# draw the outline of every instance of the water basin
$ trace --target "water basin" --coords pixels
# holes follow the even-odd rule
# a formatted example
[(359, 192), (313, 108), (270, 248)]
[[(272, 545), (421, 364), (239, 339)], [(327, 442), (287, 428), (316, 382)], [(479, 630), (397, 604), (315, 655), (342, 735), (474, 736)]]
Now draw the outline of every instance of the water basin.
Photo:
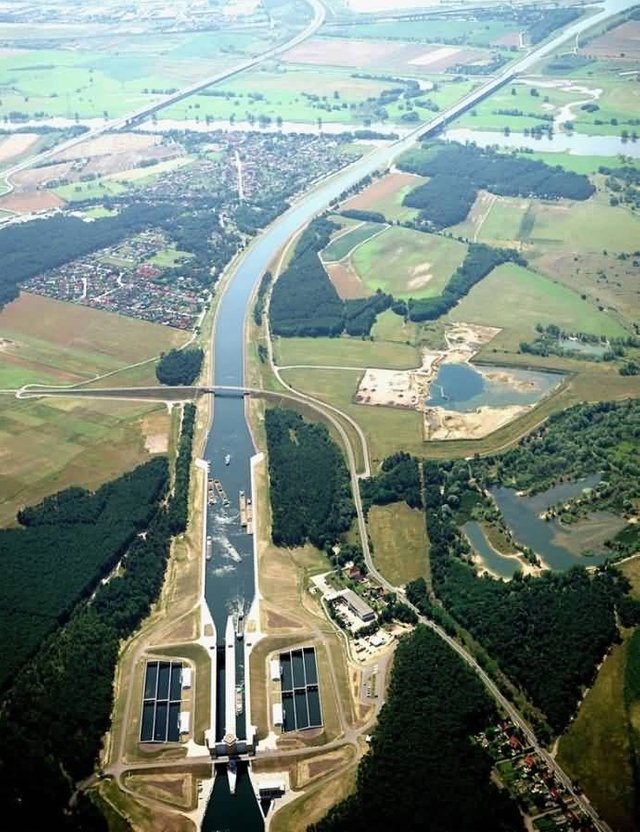
[(428, 406), (439, 407), (460, 412), (471, 412), (482, 406), (502, 407), (513, 405), (533, 405), (563, 381), (564, 376), (558, 374), (490, 366), (476, 367), (469, 364), (444, 363), (440, 367), (438, 373), (431, 385), (429, 397), (426, 402)]

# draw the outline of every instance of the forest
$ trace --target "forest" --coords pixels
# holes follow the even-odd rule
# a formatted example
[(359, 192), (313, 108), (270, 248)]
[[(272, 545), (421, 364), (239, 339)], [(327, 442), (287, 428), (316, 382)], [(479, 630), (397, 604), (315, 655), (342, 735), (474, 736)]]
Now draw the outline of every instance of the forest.
[(253, 311), (253, 316), (255, 324), (258, 326), (262, 325), (263, 318), (268, 291), (271, 285), (273, 278), (271, 271), (266, 271), (262, 276), (256, 294)]
[(523, 577), (519, 572), (510, 583), (478, 576), (468, 563), (469, 547), (458, 528), (467, 519), (466, 510), (481, 478), (484, 459), (471, 462), (425, 463), (426, 518), (430, 541), (430, 561), (434, 590), (448, 612), (477, 638), (506, 674), (524, 690), (534, 704), (543, 711), (554, 731), (561, 731), (572, 716), (584, 686), (590, 684), (606, 651), (617, 638), (616, 611), (629, 587), (626, 581), (613, 567), (600, 567), (591, 574), (578, 566), (565, 573), (545, 573), (539, 577)]
[(380, 714), (369, 751), (360, 762), (355, 793), (333, 807), (324, 819), (309, 827), (309, 832), (367, 832), (392, 829), (408, 832), (477, 832), (481, 830), (507, 832), (524, 829), (516, 804), (490, 780), (492, 764), (486, 752), (469, 739), (496, 718), (494, 705), (473, 671), (430, 629), (420, 625), (413, 633), (399, 641), (386, 701)]
[(79, 599), (91, 593), (102, 577), (109, 574), (139, 533), (146, 528), (156, 509), (157, 500), (166, 488), (168, 469), (165, 457), (157, 457), (93, 492), (78, 488), (71, 488), (47, 498), (37, 505), (23, 510), (18, 514), (19, 527), (0, 530), (0, 607), (3, 613), (0, 619), (0, 686), (4, 685), (41, 642), (44, 637), (66, 619)]
[(125, 237), (168, 218), (171, 212), (167, 206), (157, 206), (135, 202), (115, 216), (103, 218), (87, 223), (78, 217), (57, 215), (49, 218), (10, 225), (0, 231), (0, 244), (3, 254), (3, 267), (0, 277), (0, 309), (18, 296), (20, 283), (45, 271), (52, 269), (81, 256), (116, 243)]
[(446, 173), (440, 173), (434, 175), (425, 183), (418, 186), (409, 192), (403, 199), (403, 205), (420, 210), (419, 219), (435, 231), (463, 222), (467, 216), (477, 196), (477, 189), (473, 183), (454, 174)]
[(272, 333), (284, 337), (307, 336), (338, 336), (346, 331), (350, 336), (368, 336), (378, 314), (393, 305), (393, 298), (379, 291), (364, 299), (341, 300), (317, 254), (329, 243), (332, 234), (339, 226), (325, 218), (319, 218), (312, 222), (302, 234), (287, 269), (283, 272), (273, 286), (269, 313)]
[(513, 262), (525, 267), (526, 261), (519, 253), (512, 249), (494, 248), (483, 244), (471, 243), (464, 260), (447, 282), (441, 294), (433, 297), (417, 299), (410, 299), (408, 305), (408, 316), (412, 321), (419, 322), (427, 320), (435, 320), (452, 309), (464, 295), (468, 293), (474, 285), (480, 281), (499, 265), (506, 262)]
[(376, 476), (361, 480), (360, 485), (361, 496), (364, 510), (367, 511), (371, 505), (383, 505), (396, 502), (404, 501), (412, 508), (423, 508), (419, 462), (416, 458), (405, 452), (398, 452), (382, 461), (381, 470)]
[[(420, 185), (406, 195), (403, 202), (407, 206), (421, 209), (419, 219), (434, 228), (441, 228), (464, 220), (479, 190), (485, 190), (500, 196), (519, 196), (553, 200), (561, 199), (586, 200), (596, 191), (587, 176), (568, 171), (559, 166), (552, 167), (541, 161), (499, 152), (488, 148), (482, 149), (473, 144), (464, 144), (427, 140), (422, 146), (403, 155), (398, 162), (399, 169), (431, 178), (426, 184)], [(463, 214), (465, 205), (468, 210)]]
[[(108, 729), (113, 700), (113, 680), (121, 641), (133, 633), (148, 614), (161, 589), (173, 531), (170, 522), (172, 504), (177, 500), (185, 502), (189, 484), (188, 478), (176, 479), (173, 494), (166, 503), (166, 485), (157, 496), (144, 536), (136, 536), (123, 557), (122, 568), (108, 583), (100, 585), (91, 599), (78, 604), (67, 622), (42, 642), (39, 650), (16, 676), (2, 702), (0, 713), (0, 789), (5, 817), (11, 819), (12, 829), (46, 829), (58, 832), (107, 832), (107, 823), (88, 797), (81, 793), (71, 809), (69, 802), (76, 783), (92, 774), (104, 732)], [(184, 418), (179, 455), (191, 458), (193, 419)], [(64, 513), (70, 523), (71, 505), (66, 503)]]
[(191, 385), (199, 376), (204, 358), (203, 348), (195, 347), (182, 349), (174, 349), (162, 354), (156, 365), (155, 371), (158, 381), (162, 384), (170, 386), (185, 385)]
[(355, 513), (348, 472), (340, 450), (323, 424), (307, 422), (295, 411), (283, 409), (267, 409), (265, 416), (265, 423), (269, 464), (270, 496), (272, 512), (272, 539), (276, 546), (299, 546), (308, 541), (321, 549), (335, 544), (340, 535), (350, 528)]

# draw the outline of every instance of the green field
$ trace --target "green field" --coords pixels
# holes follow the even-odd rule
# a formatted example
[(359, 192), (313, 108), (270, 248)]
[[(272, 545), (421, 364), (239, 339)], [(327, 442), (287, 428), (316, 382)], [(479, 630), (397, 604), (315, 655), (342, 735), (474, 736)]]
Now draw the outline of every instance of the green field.
[(365, 222), (349, 231), (341, 234), (333, 239), (330, 243), (322, 252), (322, 259), (328, 262), (335, 262), (340, 260), (347, 256), (356, 246), (368, 239), (373, 235), (381, 232), (384, 227), (376, 223), (369, 223)]
[(534, 246), (538, 245), (546, 249), (551, 246), (567, 247), (574, 252), (594, 252), (599, 253), (605, 250), (612, 252), (631, 252), (638, 248), (640, 237), (640, 216), (622, 207), (612, 207), (599, 195), (584, 202), (533, 203), (535, 220), (528, 240)]
[[(370, 341), (345, 336), (338, 338), (277, 338), (274, 342), (276, 360), (279, 366), (303, 365), (356, 367), (364, 369), (370, 367), (401, 369), (416, 367), (419, 363), (418, 351), (405, 343), (383, 340)], [(391, 312), (398, 321), (402, 324), (402, 319)]]
[[(587, 98), (586, 94), (545, 87), (537, 87), (532, 83), (507, 85), (480, 103), (453, 123), (455, 127), (462, 127), (479, 130), (501, 130), (508, 126), (513, 132), (537, 126), (543, 126), (548, 123), (541, 117), (555, 114), (558, 108), (573, 101)], [(508, 115), (497, 111), (520, 110), (522, 115)], [(530, 94), (532, 89), (537, 90), (538, 96)]]
[(500, 197), (484, 192), (480, 192), (473, 207), (464, 221), (448, 229), (453, 236), (460, 236), (475, 242), (485, 243), (496, 246), (512, 246), (521, 239), (525, 215), (529, 213), (530, 200), (517, 197)]
[[(276, 35), (258, 36), (247, 34), (213, 32), (134, 35), (107, 35), (103, 38), (96, 38), (90, 43), (68, 29), (66, 39), (60, 39), (55, 48), (10, 50), (0, 57), (0, 79), (3, 113), (17, 112), (32, 117), (100, 118), (117, 116), (161, 98), (167, 92), (213, 75), (274, 43)], [(39, 27), (33, 26), (32, 39), (38, 38)], [(24, 42), (16, 42), (17, 47), (24, 47)]]
[(390, 293), (395, 297), (429, 297), (439, 294), (455, 270), (462, 262), (466, 253), (466, 246), (459, 242), (439, 235), (429, 234), (394, 226), (358, 248), (351, 259), (353, 266), (367, 288), (372, 292), (378, 289)]
[(634, 821), (634, 799), (633, 770), (631, 764), (629, 734), (624, 697), (625, 663), (628, 641), (620, 645), (615, 646), (602, 667), (593, 688), (589, 691), (579, 710), (577, 717), (560, 741), (558, 756), (559, 762), (572, 777), (577, 780), (609, 824), (619, 832), (633, 832), (637, 827)]
[(165, 268), (171, 268), (191, 258), (193, 255), (187, 252), (179, 251), (174, 246), (170, 246), (158, 252), (146, 262), (154, 266)]
[(565, 286), (515, 264), (509, 263), (501, 265), (471, 290), (449, 314), (449, 320), (497, 326), (512, 331), (500, 335), (491, 346), (496, 347), (505, 341), (505, 335), (516, 341), (525, 340), (533, 334), (536, 323), (554, 323), (569, 331), (578, 331), (610, 336), (622, 336), (626, 334), (625, 330), (614, 318), (598, 310), (595, 304), (583, 299), (577, 294)]
[(401, 585), (420, 577), (428, 578), (428, 541), (424, 513), (418, 509), (411, 509), (405, 502), (379, 506), (372, 506), (368, 513), (368, 527), (373, 545), (373, 557), (377, 567), (389, 581), (395, 585)]
[[(393, 88), (392, 82), (353, 77), (353, 70), (326, 66), (309, 67), (295, 64), (271, 64), (249, 71), (162, 110), (158, 117), (170, 119), (207, 119), (215, 121), (254, 121), (267, 120), (275, 124), (280, 119), (291, 123), (334, 123), (347, 125), (356, 128), (376, 119), (376, 100), (382, 91)], [(473, 88), (474, 83), (462, 78), (444, 79), (438, 75), (439, 89), (428, 95), (442, 108), (458, 100)], [(397, 123), (404, 112), (402, 101), (385, 105), (389, 123)], [(429, 115), (427, 111), (422, 111), (425, 121)]]

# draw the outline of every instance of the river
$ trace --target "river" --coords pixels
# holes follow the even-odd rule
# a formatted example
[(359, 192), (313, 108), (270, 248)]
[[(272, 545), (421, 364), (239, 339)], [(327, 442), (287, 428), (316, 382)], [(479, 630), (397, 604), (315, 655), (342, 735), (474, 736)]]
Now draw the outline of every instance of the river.
[[(519, 60), (511, 67), (416, 131), (384, 147), (379, 147), (363, 158), (329, 178), (305, 195), (260, 235), (247, 250), (235, 268), (218, 307), (211, 346), (213, 358), (211, 384), (242, 387), (244, 380), (245, 320), (254, 286), (290, 237), (344, 191), (375, 170), (388, 165), (426, 130), (439, 128), (447, 118), (457, 115), (518, 72), (527, 71), (540, 57), (551, 53), (562, 42), (587, 28), (585, 21), (578, 21), (565, 32)], [(246, 611), (253, 601), (255, 590), (252, 537), (241, 529), (236, 509), (239, 490), (250, 493), (250, 458), (255, 450), (246, 420), (243, 398), (216, 397), (205, 453), (214, 477), (218, 477), (231, 502), (227, 510), (218, 504), (208, 512), (207, 533), (218, 540), (212, 559), (206, 563), (205, 597), (215, 623), (219, 645), (223, 644), (225, 624), (229, 611), (241, 607)], [(221, 828), (229, 832), (259, 832), (264, 826), (250, 789), (245, 787), (232, 798), (228, 793), (225, 773), (221, 771), (202, 825), (203, 832), (213, 832)], [(633, 0), (610, 0), (604, 5), (608, 13), (633, 6)], [(221, 713), (224, 706), (223, 682), (224, 677), (222, 669), (218, 679), (219, 694), (217, 711)], [(238, 684), (243, 685), (244, 669), (240, 658), (236, 667)], [(221, 720), (217, 719), (217, 736), (222, 734)], [(601, 11), (590, 22), (607, 17)], [(225, 455), (230, 455), (229, 466), (224, 463)]]
[(625, 140), (616, 136), (592, 136), (576, 133), (554, 132), (550, 138), (546, 133), (539, 138), (512, 131), (507, 136), (504, 132), (463, 128), (454, 128), (446, 131), (443, 137), (448, 140), (460, 142), (473, 142), (480, 147), (497, 147), (519, 150), (523, 149), (548, 153), (566, 153), (577, 156), (613, 157), (621, 155), (640, 159), (640, 141)]

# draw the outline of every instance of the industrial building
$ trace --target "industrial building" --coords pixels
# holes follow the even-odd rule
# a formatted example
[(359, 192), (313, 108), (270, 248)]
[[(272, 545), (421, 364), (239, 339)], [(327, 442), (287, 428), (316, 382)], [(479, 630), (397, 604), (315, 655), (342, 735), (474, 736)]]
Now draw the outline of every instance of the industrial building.
[(352, 589), (345, 589), (340, 594), (347, 604), (350, 610), (364, 622), (373, 621), (376, 616), (375, 611), (358, 595)]

